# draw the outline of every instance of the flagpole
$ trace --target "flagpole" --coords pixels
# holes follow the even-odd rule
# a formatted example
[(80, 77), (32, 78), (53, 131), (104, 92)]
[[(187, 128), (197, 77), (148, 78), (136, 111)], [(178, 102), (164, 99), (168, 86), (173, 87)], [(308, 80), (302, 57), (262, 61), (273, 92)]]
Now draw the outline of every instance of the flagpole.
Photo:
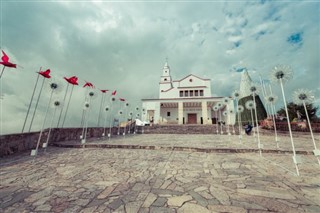
[(73, 92), (74, 85), (72, 85), (71, 92), (70, 93), (68, 102), (64, 117), (63, 122), (61, 127), (63, 128), (67, 114), (69, 106)]
[[(61, 108), (59, 117), (57, 125), (57, 129), (59, 126), (61, 117), (63, 110), (64, 106), (64, 104)], [(67, 94), (69, 86), (69, 82), (67, 85), (67, 86), (63, 101), (63, 105), (65, 102), (65, 101)]]
[(33, 122), (34, 118), (37, 108), (40, 98), (44, 84), (45, 80), (45, 78), (43, 78), (43, 80), (40, 90), (36, 104), (32, 118), (29, 128), (29, 133), (31, 130), (31, 129)]
[[(36, 82), (34, 88), (31, 99), (29, 105), (26, 116), (24, 122), (22, 130), (21, 134), (22, 133), (23, 133), (26, 123), (30, 110), (34, 96), (35, 92), (38, 82), (40, 75), (41, 74), (38, 74)], [(40, 66), (40, 70), (41, 72), (41, 68)]]
[(5, 69), (5, 67), (4, 65), (1, 73), (0, 78), (0, 80), (3, 74)]

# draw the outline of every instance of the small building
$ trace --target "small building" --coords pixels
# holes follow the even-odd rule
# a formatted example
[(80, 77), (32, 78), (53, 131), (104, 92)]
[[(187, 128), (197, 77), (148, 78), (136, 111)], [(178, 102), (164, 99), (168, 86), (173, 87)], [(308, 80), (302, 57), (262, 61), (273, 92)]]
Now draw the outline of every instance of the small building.
[[(199, 77), (191, 74), (179, 80), (172, 80), (170, 68), (167, 62), (166, 62), (163, 68), (159, 84), (159, 99), (142, 99), (142, 105), (143, 111), (142, 116), (142, 120), (146, 121), (150, 121), (156, 124), (215, 124), (220, 121), (225, 124), (234, 124), (235, 122), (234, 103), (231, 97), (212, 97), (211, 92), (211, 80)], [(213, 108), (219, 102), (223, 103), (219, 111), (214, 111)]]

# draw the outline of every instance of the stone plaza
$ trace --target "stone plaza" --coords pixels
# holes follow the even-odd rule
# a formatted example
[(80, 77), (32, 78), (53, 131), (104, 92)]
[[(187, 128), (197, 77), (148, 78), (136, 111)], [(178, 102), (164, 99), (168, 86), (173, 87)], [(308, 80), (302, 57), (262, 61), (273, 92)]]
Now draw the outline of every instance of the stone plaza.
[[(118, 212), (162, 213), (169, 212), (185, 213), (228, 212), (320, 212), (320, 167), (312, 153), (312, 143), (309, 134), (294, 135), (297, 151), (301, 153), (300, 176), (295, 176), (295, 169), (292, 159), (291, 147), (288, 135), (280, 135), (280, 149), (276, 148), (273, 135), (261, 135), (261, 140), (264, 145), (261, 157), (257, 151), (253, 136), (244, 135), (241, 144), (237, 135), (211, 135), (145, 134), (113, 137), (111, 140), (99, 139), (88, 141), (86, 148), (70, 148), (51, 146), (45, 152), (41, 151), (35, 159), (29, 156), (29, 152), (14, 155), (1, 159), (0, 212)], [(62, 142), (69, 145), (80, 145), (79, 141)], [(315, 139), (319, 144), (319, 133)], [(108, 148), (102, 146), (108, 144)]]

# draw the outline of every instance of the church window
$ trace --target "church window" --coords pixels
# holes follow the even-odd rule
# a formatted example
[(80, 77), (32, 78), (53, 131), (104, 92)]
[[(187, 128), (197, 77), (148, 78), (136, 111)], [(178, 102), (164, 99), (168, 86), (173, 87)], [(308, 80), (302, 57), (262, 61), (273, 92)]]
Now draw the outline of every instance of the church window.
[(167, 78), (164, 78), (164, 81), (167, 81)]
[(203, 90), (200, 90), (200, 96), (203, 96), (204, 95)]
[(191, 90), (189, 92), (191, 98), (193, 95), (193, 90)]
[(180, 91), (179, 93), (180, 97), (183, 97), (183, 91)]
[(185, 93), (184, 97), (185, 96), (186, 97), (190, 96), (188, 94), (188, 90), (186, 90)]
[(169, 112), (167, 112), (167, 117), (170, 117), (171, 113)]
[(189, 82), (192, 82), (193, 80), (194, 79), (189, 79)]
[(198, 90), (195, 90), (195, 96), (198, 96)]

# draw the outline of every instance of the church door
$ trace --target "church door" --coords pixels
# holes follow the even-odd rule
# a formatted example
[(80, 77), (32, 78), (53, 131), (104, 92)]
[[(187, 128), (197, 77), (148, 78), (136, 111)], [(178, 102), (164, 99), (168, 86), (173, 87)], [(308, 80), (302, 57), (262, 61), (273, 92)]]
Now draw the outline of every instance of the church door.
[(188, 124), (197, 124), (197, 114), (188, 114)]

